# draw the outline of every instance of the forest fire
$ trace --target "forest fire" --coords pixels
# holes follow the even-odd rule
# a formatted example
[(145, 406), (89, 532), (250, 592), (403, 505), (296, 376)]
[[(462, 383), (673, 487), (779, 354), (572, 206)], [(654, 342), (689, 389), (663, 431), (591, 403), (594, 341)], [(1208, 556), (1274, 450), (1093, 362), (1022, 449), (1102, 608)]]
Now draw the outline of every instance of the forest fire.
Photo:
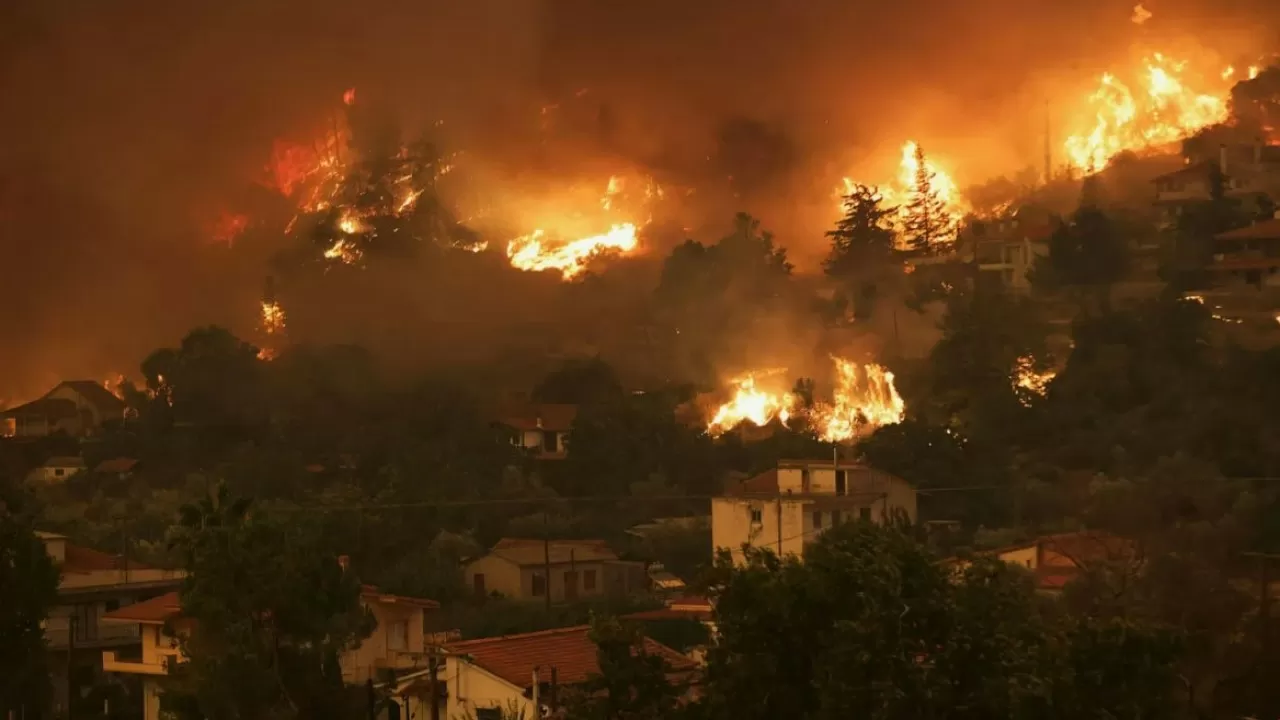
[[(1101, 76), (1098, 88), (1087, 100), (1094, 112), (1093, 125), (1089, 131), (1067, 137), (1065, 147), (1069, 162), (1076, 169), (1088, 172), (1102, 169), (1120, 152), (1137, 151), (1178, 141), (1210, 125), (1226, 121), (1229, 115), (1228, 98), (1235, 71), (1232, 66), (1221, 72), (1191, 70), (1187, 61), (1177, 60), (1160, 53), (1155, 53), (1143, 59), (1142, 66), (1130, 84), (1113, 74), (1105, 73)], [(1250, 68), (1250, 77), (1257, 75), (1257, 68)]]
[(1056, 376), (1056, 371), (1051, 369), (1043, 370), (1036, 369), (1036, 360), (1029, 356), (1022, 356), (1016, 359), (1013, 374), (1013, 382), (1015, 389), (1020, 389), (1037, 396), (1042, 396), (1046, 394), (1048, 385)]
[(791, 392), (771, 392), (757, 387), (757, 379), (780, 375), (786, 372), (785, 367), (748, 373), (730, 381), (734, 389), (734, 395), (729, 401), (720, 406), (708, 425), (707, 433), (713, 436), (722, 435), (747, 420), (759, 428), (767, 425), (776, 418), (785, 426), (796, 404), (796, 397)]
[(284, 310), (278, 302), (271, 300), (264, 300), (261, 304), (261, 322), (263, 331), (268, 335), (277, 335), (284, 332), (286, 325), (286, 318)]
[(786, 368), (757, 371), (743, 375), (730, 381), (734, 389), (731, 399), (719, 407), (707, 426), (707, 434), (718, 437), (746, 421), (760, 428), (776, 419), (785, 426), (793, 417), (802, 417), (817, 436), (825, 442), (848, 442), (864, 435), (876, 428), (901, 422), (905, 414), (905, 404), (895, 386), (893, 373), (875, 363), (863, 364), (832, 356), (837, 371), (832, 403), (818, 402), (805, 409), (795, 393), (783, 391), (773, 392), (759, 388), (757, 382), (761, 378), (785, 374)]

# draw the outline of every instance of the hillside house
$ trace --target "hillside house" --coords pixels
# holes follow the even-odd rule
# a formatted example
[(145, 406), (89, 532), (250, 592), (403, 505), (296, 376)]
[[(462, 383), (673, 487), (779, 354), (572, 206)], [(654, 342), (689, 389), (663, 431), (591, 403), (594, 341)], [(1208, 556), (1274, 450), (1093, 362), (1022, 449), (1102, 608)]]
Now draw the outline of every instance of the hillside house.
[(526, 600), (545, 600), (549, 591), (551, 602), (570, 602), (585, 598), (628, 595), (648, 590), (648, 580), (645, 562), (623, 560), (601, 540), (571, 540), (501, 539), (486, 555), (468, 562), (464, 571), (466, 583), (480, 596), (495, 594), (510, 598)]
[(712, 541), (714, 549), (730, 549), (736, 562), (744, 562), (743, 546), (766, 548), (780, 555), (803, 555), (804, 549), (825, 531), (843, 522), (861, 520), (879, 523), (900, 512), (913, 523), (917, 515), (917, 492), (904, 480), (858, 463), (809, 460), (780, 460), (778, 467), (751, 478), (712, 501)]
[(1037, 259), (1049, 255), (1049, 239), (1056, 228), (1056, 220), (1047, 214), (1025, 209), (1008, 216), (987, 223), (983, 232), (970, 238), (973, 245), (973, 261), (979, 273), (979, 282), (989, 282), (1022, 294), (1031, 290), (1030, 273)]
[[(364, 586), (360, 598), (362, 606), (369, 610), (377, 622), (376, 630), (360, 646), (341, 655), (339, 660), (344, 682), (358, 684), (378, 677), (385, 670), (408, 672), (427, 667), (427, 652), (425, 614), (440, 608), (435, 601), (386, 594), (371, 586)], [(144, 697), (144, 720), (160, 720), (160, 700), (156, 677), (167, 675), (172, 666), (183, 661), (177, 636), (167, 634), (170, 629), (179, 636), (192, 630), (190, 622), (181, 616), (181, 606), (177, 592), (171, 592), (147, 601), (123, 607), (102, 617), (105, 622), (135, 628), (142, 641), (139, 651), (127, 654), (117, 651), (102, 652), (102, 664), (105, 671), (142, 678)]]
[[(994, 556), (1007, 563), (1024, 568), (1034, 575), (1039, 591), (1050, 593), (1060, 592), (1065, 585), (1089, 569), (1107, 567), (1114, 569), (1136, 570), (1142, 561), (1136, 546), (1132, 541), (1099, 531), (1079, 531), (1039, 537), (1020, 544), (976, 553), (980, 556)], [(966, 561), (953, 559), (947, 562), (958, 571), (967, 565)]]
[(1188, 163), (1185, 167), (1151, 178), (1155, 188), (1155, 204), (1161, 211), (1165, 227), (1173, 227), (1188, 206), (1212, 200), (1213, 174), (1221, 173), (1224, 196), (1247, 202), (1256, 202), (1259, 197), (1268, 196), (1274, 200), (1280, 197), (1280, 146), (1268, 145), (1259, 142), (1251, 145), (1222, 146), (1217, 160), (1205, 159)]
[(75, 456), (53, 456), (39, 466), (31, 470), (27, 476), (27, 481), (35, 483), (59, 483), (78, 473), (86, 471), (86, 464), (82, 457)]
[(20, 438), (41, 437), (60, 432), (77, 437), (95, 434), (106, 423), (123, 419), (126, 404), (100, 383), (88, 380), (62, 382), (43, 396), (31, 402), (0, 412), (0, 434)]
[[(439, 718), (474, 718), (478, 720), (502, 720), (510, 708), (523, 713), (522, 718), (553, 717), (565, 690), (581, 684), (599, 672), (598, 649), (589, 636), (589, 625), (451, 643), (445, 647), (445, 658), (437, 678), (437, 695), (443, 702)], [(692, 659), (649, 638), (643, 638), (643, 652), (662, 657), (666, 661), (672, 682), (690, 682), (696, 677), (697, 665)], [(418, 693), (419, 697), (405, 697), (401, 717), (424, 718), (433, 717), (424, 698), (430, 694)], [(407, 681), (421, 686), (422, 678)], [(533, 714), (536, 706), (542, 712)]]
[(63, 535), (42, 532), (37, 534), (60, 572), (58, 598), (45, 623), (45, 637), (52, 655), (50, 666), (53, 671), (54, 704), (61, 714), (82, 693), (103, 680), (103, 650), (110, 650), (128, 654), (140, 651), (142, 639), (138, 627), (114, 625), (103, 621), (109, 613), (170, 591), (177, 587), (184, 574), (180, 571), (152, 568), (141, 563), (74, 544)]
[(576, 405), (564, 404), (534, 404), (506, 410), (496, 422), (511, 433), (511, 443), (528, 451), (539, 459), (562, 459), (567, 455), (569, 437), (578, 409)]

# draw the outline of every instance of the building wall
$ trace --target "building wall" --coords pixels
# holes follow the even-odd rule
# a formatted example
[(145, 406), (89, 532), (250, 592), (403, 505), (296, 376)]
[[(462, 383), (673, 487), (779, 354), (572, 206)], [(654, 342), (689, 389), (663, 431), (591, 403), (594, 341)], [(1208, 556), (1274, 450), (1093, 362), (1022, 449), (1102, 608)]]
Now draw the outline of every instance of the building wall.
[(160, 720), (160, 691), (158, 683), (153, 678), (145, 678), (142, 683), (143, 693), (143, 702), (144, 716), (143, 720)]
[[(626, 578), (619, 575), (625, 571), (616, 567), (617, 563), (596, 562), (578, 562), (571, 565), (562, 563), (552, 565), (550, 585), (551, 598), (553, 602), (562, 602), (568, 600), (566, 572), (576, 572), (577, 599), (622, 594), (627, 591)], [(546, 568), (535, 566), (521, 568), (521, 598), (543, 600), (542, 596), (533, 595), (533, 578), (544, 574)], [(595, 587), (591, 590), (586, 589), (586, 572), (595, 573)]]
[[(378, 667), (408, 668), (421, 664), (425, 666), (424, 614), (422, 608), (409, 605), (399, 605), (377, 602), (362, 601), (362, 605), (370, 610), (377, 624), (372, 634), (362, 642), (358, 648), (346, 652), (339, 658), (345, 681), (357, 683), (376, 676)], [(403, 643), (397, 648), (392, 636), (399, 633), (402, 626), (404, 631)]]
[(486, 594), (498, 593), (506, 597), (517, 598), (524, 597), (524, 587), (521, 569), (515, 564), (496, 555), (490, 554), (473, 561), (466, 566), (464, 577), (468, 589), (475, 588), (475, 574), (483, 574)]
[(1031, 570), (1036, 570), (1039, 566), (1039, 549), (1037, 545), (1029, 545), (1029, 546), (1011, 549), (1000, 553), (999, 558), (1004, 562)]
[(75, 402), (82, 413), (89, 422), (89, 427), (85, 427), (83, 423), (76, 423), (81, 433), (85, 432), (91, 427), (96, 428), (101, 426), (105, 420), (120, 418), (108, 418), (103, 416), (96, 406), (90, 403), (78, 392), (70, 386), (60, 385), (45, 396), (49, 398), (65, 399)]
[[(807, 530), (804, 510), (805, 501), (797, 499), (714, 498), (712, 502), (712, 541), (714, 549), (729, 549), (736, 563), (744, 562), (743, 545), (771, 550), (776, 554), (802, 554)], [(759, 511), (759, 522), (753, 522), (753, 510)]]
[(521, 689), (462, 658), (448, 657), (446, 661), (446, 675), (448, 682), (448, 696), (445, 717), (449, 719), (474, 717), (475, 708), (506, 708), (512, 701), (523, 710), (525, 719), (533, 717), (533, 705), (530, 699), (525, 698)]
[(30, 471), (28, 478), (31, 482), (48, 483), (60, 483), (65, 481), (72, 476), (85, 470), (85, 466), (57, 467), (53, 467), (41, 466)]

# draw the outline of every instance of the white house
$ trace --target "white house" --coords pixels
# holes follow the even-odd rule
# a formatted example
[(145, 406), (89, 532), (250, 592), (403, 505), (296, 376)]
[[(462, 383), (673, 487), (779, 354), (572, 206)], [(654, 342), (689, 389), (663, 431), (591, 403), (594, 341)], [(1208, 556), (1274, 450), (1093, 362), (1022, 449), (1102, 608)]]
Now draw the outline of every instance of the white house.
[(805, 547), (828, 529), (843, 522), (861, 520), (879, 523), (900, 512), (913, 523), (917, 516), (917, 493), (905, 480), (854, 462), (781, 460), (777, 469), (767, 471), (746, 481), (723, 496), (712, 499), (712, 541), (714, 549), (730, 549), (736, 562), (743, 562), (743, 545), (769, 549), (780, 555), (802, 555)]
[(82, 457), (75, 456), (53, 456), (37, 467), (31, 470), (27, 477), (28, 481), (42, 483), (59, 483), (76, 474), (86, 470), (86, 464)]

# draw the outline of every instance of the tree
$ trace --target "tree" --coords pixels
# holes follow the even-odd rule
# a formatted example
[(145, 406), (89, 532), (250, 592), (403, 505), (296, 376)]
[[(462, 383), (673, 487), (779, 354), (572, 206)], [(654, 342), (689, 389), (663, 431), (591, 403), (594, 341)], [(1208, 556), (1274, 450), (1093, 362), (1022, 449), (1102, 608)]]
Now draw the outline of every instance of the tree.
[(747, 548), (745, 565), (736, 568), (728, 552), (721, 553), (710, 587), (716, 599), (717, 643), (709, 650), (702, 710), (708, 718), (802, 718), (868, 717), (880, 720), (1020, 718), (1103, 718), (1107, 708), (1124, 708), (1123, 717), (1158, 718), (1174, 696), (1177, 636), (1157, 625), (1133, 620), (1120, 625), (1055, 613), (1038, 599), (1026, 572), (993, 558), (977, 558), (959, 566), (941, 564), (914, 541), (895, 530), (864, 523), (851, 523), (829, 530), (806, 550), (804, 561)]
[(1060, 224), (1049, 239), (1049, 254), (1045, 257), (1037, 258), (1030, 277), (1032, 284), (1047, 292), (1064, 287), (1093, 297), (1097, 307), (1104, 310), (1109, 308), (1111, 287), (1128, 273), (1129, 255), (1127, 244), (1110, 217), (1095, 204), (1091, 188), (1095, 181), (1091, 178), (1086, 180), (1082, 203), (1067, 223)]
[(50, 688), (47, 652), (43, 624), (57, 596), (59, 573), (43, 543), (35, 534), (28, 523), (0, 501), (0, 716), (21, 716), (28, 710), (36, 714), (48, 703)]
[(286, 524), (251, 512), (248, 501), (232, 498), (223, 484), (197, 505), (184, 507), (173, 542), (188, 572), (180, 590), (181, 615), (171, 622), (187, 661), (162, 682), (167, 707), (211, 720), (254, 717), (313, 718), (346, 718), (349, 701), (338, 665), (338, 654), (357, 645), (373, 631), (373, 619), (359, 602), (361, 587), (357, 579), (324, 550), (314, 527), (293, 518)]
[(929, 166), (922, 148), (917, 145), (915, 152), (915, 172), (913, 186), (903, 209), (903, 233), (907, 246), (913, 251), (924, 254), (934, 254), (954, 240), (956, 228), (954, 219), (948, 210), (945, 198), (937, 184), (937, 173)]
[(597, 658), (599, 672), (588, 678), (567, 701), (565, 713), (566, 720), (662, 720), (671, 717), (685, 688), (669, 679), (671, 669), (663, 656), (647, 652), (644, 637), (637, 626), (607, 617), (595, 617), (592, 622), (590, 638), (598, 647)]
[(583, 359), (570, 359), (559, 368), (545, 376), (532, 392), (534, 402), (577, 404), (612, 402), (622, 397), (623, 388), (613, 368), (599, 357)]
[(828, 276), (838, 280), (844, 287), (839, 300), (847, 305), (852, 304), (855, 318), (869, 318), (879, 289), (879, 282), (888, 269), (895, 248), (896, 234), (891, 223), (897, 208), (883, 206), (883, 197), (877, 188), (858, 184), (851, 187), (844, 200), (844, 214), (833, 230), (826, 232), (833, 245), (823, 264), (824, 270)]
[(201, 427), (212, 433), (222, 432), (232, 437), (240, 437), (260, 429), (267, 420), (263, 375), (265, 363), (258, 358), (258, 349), (222, 328), (210, 326), (193, 330), (185, 336), (177, 348), (163, 348), (154, 352), (143, 361), (141, 369), (146, 382), (149, 398), (143, 410), (144, 420), (156, 418), (156, 425), (167, 421), (185, 423)]

